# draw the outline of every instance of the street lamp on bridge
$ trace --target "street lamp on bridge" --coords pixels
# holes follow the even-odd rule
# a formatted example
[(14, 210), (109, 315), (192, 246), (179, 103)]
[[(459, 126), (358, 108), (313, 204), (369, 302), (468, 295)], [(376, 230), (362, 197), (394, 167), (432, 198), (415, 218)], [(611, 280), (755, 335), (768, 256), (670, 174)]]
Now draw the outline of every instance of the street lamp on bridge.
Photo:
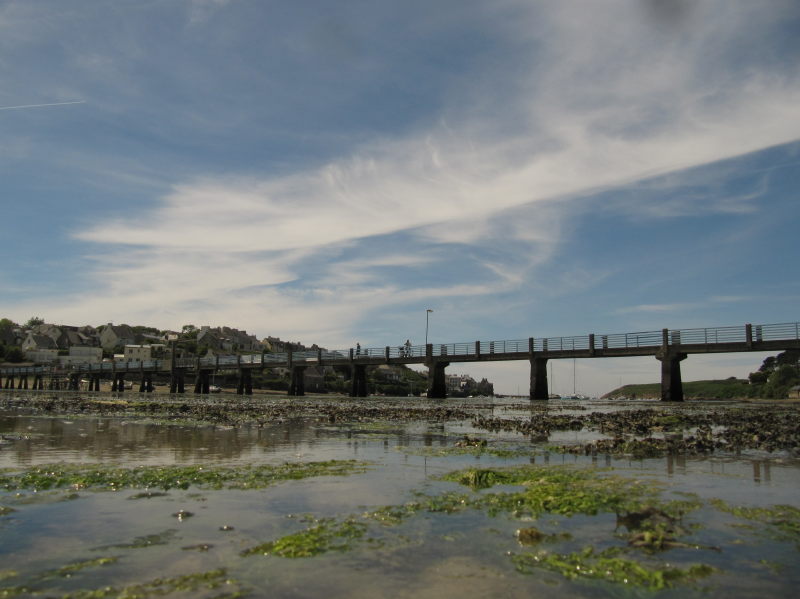
[(426, 347), (428, 343), (429, 318), (429, 314), (433, 312), (433, 310), (431, 309), (426, 309), (426, 324), (425, 343)]

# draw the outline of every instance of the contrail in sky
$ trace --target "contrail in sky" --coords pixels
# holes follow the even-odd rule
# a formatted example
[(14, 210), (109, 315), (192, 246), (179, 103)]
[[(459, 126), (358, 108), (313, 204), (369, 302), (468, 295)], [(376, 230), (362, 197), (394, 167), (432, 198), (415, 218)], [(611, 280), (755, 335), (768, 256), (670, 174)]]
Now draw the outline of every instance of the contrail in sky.
[(53, 106), (57, 106), (73, 104), (81, 104), (86, 102), (82, 100), (80, 101), (72, 101), (55, 103), (37, 104), (22, 105), (14, 106), (0, 107), (0, 110), (22, 109)]

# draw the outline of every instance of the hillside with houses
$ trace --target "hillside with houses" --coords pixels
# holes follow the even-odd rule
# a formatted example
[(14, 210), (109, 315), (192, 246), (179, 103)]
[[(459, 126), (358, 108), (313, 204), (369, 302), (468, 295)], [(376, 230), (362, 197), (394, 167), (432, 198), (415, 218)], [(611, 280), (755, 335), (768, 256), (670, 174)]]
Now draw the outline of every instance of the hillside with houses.
[[(46, 323), (42, 318), (34, 317), (22, 325), (5, 318), (0, 319), (0, 363), (14, 365), (42, 365), (66, 368), (73, 364), (115, 360), (129, 362), (140, 362), (171, 357), (174, 351), (176, 357), (243, 355), (257, 353), (283, 353), (288, 351), (325, 350), (316, 344), (308, 345), (271, 336), (260, 339), (255, 335), (227, 326), (220, 327), (184, 325), (180, 331), (160, 330), (149, 326), (107, 323), (99, 326), (84, 325), (80, 326)], [(419, 395), (427, 389), (427, 375), (401, 365), (379, 365), (369, 371), (370, 392), (388, 395)], [(312, 392), (346, 392), (350, 373), (346, 367), (317, 366), (308, 368), (305, 373), (305, 388)], [(467, 374), (448, 374), (446, 382), (449, 396), (493, 395), (493, 385), (485, 379), (477, 381)], [(289, 370), (284, 368), (272, 368), (254, 376), (254, 387), (262, 389), (287, 390), (289, 381)], [(218, 383), (227, 384), (226, 374), (221, 372)]]

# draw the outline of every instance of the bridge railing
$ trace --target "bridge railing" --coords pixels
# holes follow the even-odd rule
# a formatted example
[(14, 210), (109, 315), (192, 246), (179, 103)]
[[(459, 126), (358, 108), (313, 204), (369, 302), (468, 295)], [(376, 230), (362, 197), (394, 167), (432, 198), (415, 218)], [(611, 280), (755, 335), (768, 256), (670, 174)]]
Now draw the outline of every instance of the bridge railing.
[(634, 348), (639, 348), (656, 347), (662, 345), (662, 331), (644, 331), (622, 334), (604, 334), (595, 336), (595, 348), (627, 349)]
[[(525, 353), (529, 351), (529, 343), (527, 339), (524, 340), (497, 340), (484, 342), (480, 342), (480, 352), (482, 355), (491, 354)], [(475, 353), (474, 346), (469, 353)]]
[(772, 324), (762, 325), (753, 325), (753, 337), (755, 340), (785, 340), (789, 339), (800, 340), (800, 323), (797, 322), (793, 323)]
[(587, 334), (586, 336), (559, 337), (541, 338), (534, 338), (533, 346), (535, 352), (540, 351), (563, 351), (586, 350), (590, 348), (590, 338)]
[(746, 327), (742, 326), (740, 327), (727, 327), (707, 328), (685, 329), (669, 330), (668, 337), (670, 345), (686, 345), (699, 344), (703, 345), (723, 343), (745, 342), (747, 340), (746, 333)]

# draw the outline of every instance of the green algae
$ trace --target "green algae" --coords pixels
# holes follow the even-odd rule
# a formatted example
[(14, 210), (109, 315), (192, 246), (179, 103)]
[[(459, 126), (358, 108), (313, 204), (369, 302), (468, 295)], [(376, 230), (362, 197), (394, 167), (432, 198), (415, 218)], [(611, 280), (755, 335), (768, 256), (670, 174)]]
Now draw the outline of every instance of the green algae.
[(548, 534), (542, 532), (535, 527), (527, 527), (516, 530), (516, 538), (520, 545), (527, 546), (537, 545), (543, 543), (548, 543), (571, 540), (572, 536), (568, 533)]
[(25, 586), (17, 586), (13, 587), (4, 587), (0, 588), (0, 599), (10, 599), (14, 597), (20, 597), (31, 593), (31, 589)]
[(302, 479), (317, 476), (342, 476), (365, 471), (365, 463), (352, 460), (326, 461), (275, 465), (215, 466), (144, 466), (131, 468), (113, 467), (98, 465), (67, 465), (63, 464), (38, 466), (19, 473), (5, 471), (0, 474), (0, 487), (8, 491), (25, 490), (42, 490), (62, 488), (104, 490), (114, 491), (127, 488), (159, 488), (166, 490), (173, 488), (186, 489), (191, 486), (215, 489), (260, 489), (281, 481)]
[(719, 510), (749, 521), (766, 525), (767, 529), (758, 529), (748, 525), (751, 530), (759, 530), (765, 533), (774, 540), (792, 542), (800, 551), (800, 508), (788, 505), (777, 505), (769, 507), (759, 507), (733, 506), (721, 499), (714, 499), (709, 502)]
[[(58, 595), (62, 599), (144, 599), (156, 596), (165, 596), (176, 593), (198, 592), (202, 590), (214, 590), (223, 587), (230, 588), (230, 591), (216, 595), (217, 599), (225, 597), (232, 599), (248, 595), (242, 589), (237, 581), (228, 578), (226, 568), (166, 578), (157, 578), (151, 581), (123, 586), (106, 586), (95, 589), (74, 591)], [(41, 594), (34, 586), (0, 587), (0, 599)], [(93, 565), (103, 565), (99, 559), (72, 565), (81, 566), (78, 570)], [(73, 570), (61, 575), (69, 575)], [(48, 592), (47, 597), (55, 596)]]
[(512, 555), (512, 561), (521, 573), (531, 573), (535, 567), (555, 572), (570, 580), (583, 579), (601, 580), (655, 591), (673, 587), (679, 583), (693, 582), (717, 572), (713, 567), (703, 564), (696, 564), (684, 569), (661, 564), (657, 565), (623, 557), (626, 553), (624, 549), (613, 547), (599, 552), (590, 546), (581, 551), (564, 554), (541, 551), (534, 553), (523, 553)]
[(408, 447), (401, 448), (403, 452), (409, 455), (415, 455), (427, 457), (474, 456), (477, 457), (485, 455), (505, 459), (509, 459), (523, 457), (529, 457), (534, 450), (530, 448), (524, 448), (511, 449), (487, 445), (467, 445), (461, 446), (455, 445), (453, 446), (437, 448), (429, 447), (416, 447), (412, 448)]
[[(184, 592), (195, 592), (205, 589), (211, 590), (226, 586), (239, 587), (236, 582), (227, 578), (227, 571), (223, 568), (204, 572), (184, 575), (168, 578), (158, 578), (148, 582), (120, 587), (108, 586), (98, 589), (72, 592), (62, 595), (61, 599), (107, 599), (124, 597), (126, 599), (143, 599), (155, 596), (165, 596), (173, 593)], [(238, 588), (234, 588), (231, 593), (225, 593), (224, 597), (242, 597), (246, 595)]]
[(118, 562), (119, 557), (102, 557), (98, 558), (71, 563), (60, 568), (55, 573), (57, 576), (68, 577), (88, 568), (92, 568), (112, 564)]
[(5, 516), (16, 511), (12, 508), (0, 505), (0, 517)]
[(98, 551), (112, 549), (138, 549), (161, 545), (166, 545), (175, 538), (177, 531), (173, 529), (169, 529), (162, 532), (153, 534), (140, 536), (135, 538), (130, 543), (124, 543), (107, 545), (95, 548)]
[(660, 488), (655, 483), (608, 474), (598, 470), (561, 467), (522, 466), (502, 469), (467, 469), (446, 474), (442, 479), (464, 485), (476, 490), (502, 485), (515, 485), (525, 487), (521, 491), (480, 494), (470, 498), (469, 503), (476, 507), (488, 510), (490, 514), (508, 513), (516, 517), (536, 517), (544, 513), (557, 514), (568, 516), (579, 514), (594, 515), (601, 512), (631, 512), (658, 501)]
[(257, 554), (268, 555), (272, 554), (287, 558), (293, 558), (310, 557), (332, 551), (344, 551), (350, 549), (355, 541), (363, 537), (367, 529), (366, 525), (351, 518), (339, 522), (331, 518), (317, 520), (315, 525), (306, 529), (245, 550), (240, 555), (245, 556)]

